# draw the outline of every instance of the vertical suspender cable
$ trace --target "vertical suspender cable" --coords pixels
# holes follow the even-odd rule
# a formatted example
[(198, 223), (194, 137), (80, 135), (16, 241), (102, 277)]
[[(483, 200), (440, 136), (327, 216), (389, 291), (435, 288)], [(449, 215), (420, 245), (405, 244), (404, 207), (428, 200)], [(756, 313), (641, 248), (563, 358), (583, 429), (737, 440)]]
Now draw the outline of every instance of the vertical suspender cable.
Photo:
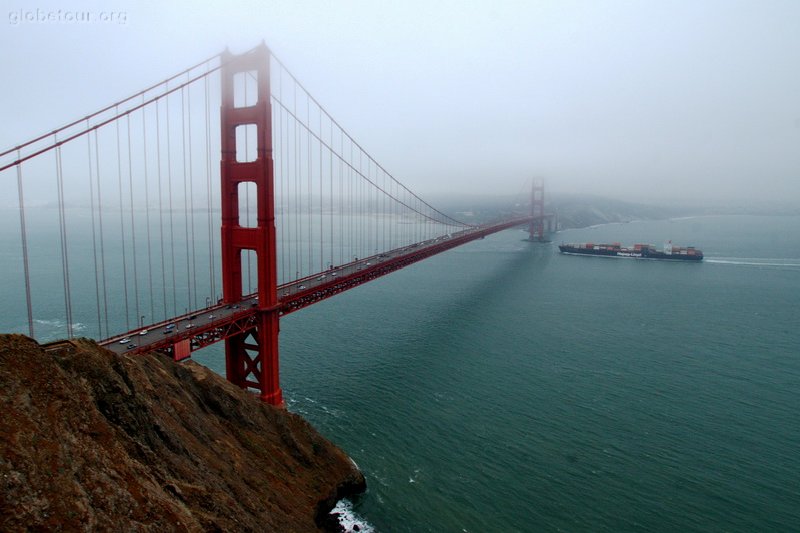
[(289, 140), (289, 117), (281, 106), (280, 111), (280, 127), (279, 125), (281, 143), (280, 150), (280, 156), (281, 160), (280, 165), (281, 172), (280, 185), (280, 201), (279, 220), (280, 228), (281, 246), (279, 251), (280, 255), (282, 282), (286, 283), (291, 280), (289, 273), (291, 269), (291, 262), (289, 244), (289, 186), (288, 178), (290, 170), (289, 159), (289, 152), (291, 144)]
[[(381, 214), (382, 244), (381, 249), (385, 250), (389, 249), (387, 245), (387, 235), (386, 231), (387, 227), (386, 212), (386, 208), (387, 194), (384, 192), (381, 196), (380, 202), (381, 202), (380, 212)], [(385, 173), (382, 171), (380, 172), (381, 180), (381, 188), (386, 191)]]
[(139, 304), (139, 300), (137, 258), (136, 236), (135, 229), (134, 206), (133, 174), (132, 169), (131, 134), (130, 125), (130, 115), (126, 115), (128, 151), (129, 192), (130, 213), (131, 225), (132, 248), (133, 264), (134, 291), (135, 299), (135, 316), (137, 320), (137, 326), (139, 323), (140, 309)]
[(363, 223), (363, 219), (361, 215), (362, 211), (362, 186), (363, 182), (360, 176), (362, 172), (362, 154), (359, 150), (359, 163), (358, 167), (354, 172), (353, 178), (355, 190), (354, 196), (355, 204), (355, 210), (356, 216), (354, 220), (355, 228), (355, 238), (356, 242), (355, 253), (355, 257), (363, 257), (361, 245), (362, 241), (361, 237), (362, 235), (361, 227)]
[[(375, 203), (374, 199), (376, 196), (377, 190), (367, 182), (365, 186), (368, 192), (367, 222), (369, 229), (369, 233), (367, 243), (367, 248), (365, 252), (365, 256), (371, 256), (376, 249), (377, 245), (377, 237), (373, 242), (373, 238), (376, 234), (373, 232), (373, 228), (377, 228), (377, 220), (375, 217)], [(368, 180), (372, 180), (372, 162), (371, 158), (368, 158), (367, 176)]]
[[(323, 213), (322, 204), (322, 185), (324, 180), (322, 178), (322, 171), (323, 167), (322, 162), (322, 141), (320, 141), (319, 146), (319, 271), (321, 272), (325, 269), (323, 265), (325, 254), (325, 243), (324, 238), (325, 232), (323, 229), (324, 222), (322, 220)], [(322, 112), (320, 109), (319, 118), (319, 138), (322, 139)]]
[(148, 169), (147, 146), (147, 136), (146, 111), (143, 107), (142, 112), (142, 131), (143, 153), (143, 173), (145, 193), (145, 209), (146, 231), (147, 247), (148, 269), (149, 294), (150, 308), (150, 316), (152, 322), (156, 322), (155, 315), (155, 306), (153, 284), (152, 251), (150, 220)]
[[(386, 223), (385, 226), (385, 230), (384, 245), (386, 250), (390, 250), (393, 249), (393, 219), (391, 215), (393, 208), (393, 201), (390, 196), (384, 196), (384, 215)], [(388, 187), (386, 182), (387, 176), (384, 170), (384, 186), (391, 196), (391, 183), (389, 180)]]
[(345, 169), (346, 173), (346, 181), (344, 198), (346, 206), (347, 216), (345, 223), (347, 239), (347, 244), (345, 248), (346, 254), (344, 263), (349, 263), (352, 259), (353, 255), (352, 230), (352, 204), (353, 200), (352, 185), (352, 144), (351, 142), (350, 151), (350, 159)]
[(355, 238), (356, 242), (355, 253), (355, 257), (359, 257), (363, 256), (361, 249), (361, 227), (363, 220), (361, 216), (362, 192), (362, 179), (359, 177), (362, 172), (362, 152), (359, 150), (359, 163), (358, 167), (354, 172), (353, 178), (354, 182), (355, 190), (354, 196), (355, 200), (355, 205), (356, 217), (354, 221), (355, 223)]
[(366, 219), (364, 215), (365, 205), (366, 182), (363, 178), (363, 150), (359, 150), (359, 164), (358, 173), (355, 178), (358, 188), (358, 211), (359, 215), (358, 220), (358, 257), (361, 258), (366, 255), (364, 248)]
[(350, 161), (348, 167), (348, 189), (347, 193), (348, 209), (348, 257), (346, 262), (350, 262), (357, 252), (354, 236), (353, 223), (353, 217), (355, 198), (354, 198), (356, 189), (353, 186), (353, 170), (354, 154), (353, 156), (354, 146), (352, 140), (350, 140)]
[(165, 263), (164, 230), (163, 212), (164, 214), (163, 201), (162, 168), (161, 153), (160, 116), (159, 100), (156, 100), (156, 146), (157, 168), (158, 192), (159, 218), (160, 249), (161, 263), (162, 291), (164, 321), (169, 315), (167, 309), (167, 285)]
[(185, 98), (185, 87), (181, 87), (181, 133), (183, 169), (184, 219), (184, 233), (186, 253), (187, 291), (187, 308), (192, 308), (192, 284), (190, 254), (189, 229), (189, 211), (188, 188), (186, 139)]
[[(124, 219), (123, 189), (122, 180), (121, 153), (120, 140), (119, 120), (114, 121), (116, 127), (117, 161), (119, 196), (120, 222), (121, 237), (120, 241), (122, 249), (123, 265), (123, 279), (125, 308), (126, 330), (130, 330), (130, 324), (127, 275), (127, 260), (125, 236)], [(118, 113), (118, 109), (115, 111)]]
[(171, 116), (169, 102), (169, 95), (166, 98), (166, 123), (167, 145), (167, 171), (169, 222), (170, 244), (169, 244), (172, 281), (171, 291), (173, 298), (173, 315), (178, 315), (177, 298), (176, 268), (175, 261), (174, 217), (173, 205), (172, 182), (172, 167), (171, 163), (172, 159), (171, 148), (171, 133), (170, 122)]
[(308, 230), (308, 255), (309, 269), (307, 273), (309, 275), (313, 273), (313, 258), (312, 247), (313, 245), (312, 230), (312, 146), (310, 106), (310, 99), (307, 94), (307, 129), (307, 158), (308, 162), (307, 175), (307, 179), (308, 189), (306, 193), (308, 208), (308, 216), (307, 220)]
[[(283, 106), (280, 106), (280, 119), (279, 134), (281, 141), (281, 147), (280, 151), (281, 163), (280, 196), (281, 200), (280, 211), (281, 241), (282, 246), (280, 251), (281, 257), (282, 280), (284, 283), (291, 279), (288, 274), (287, 263), (288, 252), (287, 231), (288, 218), (287, 215), (288, 203), (287, 199), (288, 195), (288, 182), (285, 184), (288, 179), (288, 153), (289, 149), (288, 136), (288, 114), (287, 116), (286, 137), (284, 137), (283, 118), (285, 113)], [(283, 69), (279, 70), (279, 98), (283, 104)]]
[[(16, 167), (17, 175), (18, 196), (20, 219), (20, 230), (25, 288), (27, 316), (29, 336), (33, 339), (35, 334), (33, 321), (31, 291), (27, 241), (27, 233), (25, 219), (24, 199), (22, 177), (22, 164), (20, 163)], [(19, 149), (16, 157), (20, 157)]]
[[(92, 231), (92, 243), (93, 265), (95, 284), (95, 289), (98, 335), (98, 339), (104, 338), (103, 333), (101, 317), (99, 279), (97, 251), (97, 245), (94, 201), (94, 191), (92, 163), (91, 136), (87, 134), (86, 138), (87, 142), (88, 175), (90, 198), (90, 215)], [(87, 118), (87, 127), (88, 129), (89, 123)]]
[(344, 163), (343, 159), (344, 155), (344, 136), (340, 130), (340, 145), (339, 176), (338, 212), (337, 210), (339, 234), (338, 236), (339, 242), (339, 259), (338, 264), (343, 264), (347, 262), (344, 259), (345, 226), (344, 199)]
[(191, 117), (192, 113), (191, 102), (191, 85), (186, 85), (186, 105), (188, 156), (189, 166), (189, 191), (188, 196), (189, 204), (190, 230), (191, 256), (192, 264), (191, 273), (192, 293), (194, 297), (192, 304), (194, 308), (198, 308), (197, 297), (197, 280), (196, 257), (195, 232), (195, 213), (193, 201), (194, 197), (193, 191), (194, 175), (193, 169), (192, 142), (192, 134)]
[(216, 275), (214, 251), (213, 223), (212, 212), (212, 177), (211, 154), (211, 135), (210, 112), (209, 79), (209, 72), (204, 79), (205, 105), (204, 104), (205, 112), (206, 167), (206, 184), (208, 228), (209, 280), (209, 284), (212, 300), (217, 302), (216, 283)]
[[(298, 184), (300, 171), (299, 166), (299, 156), (300, 132), (297, 126), (297, 119), (293, 120), (294, 132), (293, 138), (294, 146), (294, 192), (293, 199), (295, 216), (294, 217), (295, 238), (293, 241), (295, 244), (295, 279), (300, 278), (300, 247), (299, 242), (300, 236), (299, 213), (299, 197)], [(294, 117), (297, 117), (297, 87), (295, 83), (294, 88)]]
[(356, 216), (354, 220), (355, 226), (356, 251), (355, 255), (359, 258), (363, 257), (362, 248), (362, 233), (363, 219), (362, 215), (363, 209), (363, 179), (361, 179), (363, 163), (363, 154), (359, 149), (358, 153), (359, 157), (358, 167), (354, 171), (353, 177), (355, 190), (354, 196), (356, 208)]
[(73, 328), (68, 258), (68, 248), (64, 198), (62, 156), (61, 145), (56, 146), (56, 169), (58, 201), (59, 221), (63, 277), (67, 333), (69, 339), (73, 338)]
[(103, 295), (103, 312), (105, 325), (106, 335), (110, 335), (109, 322), (107, 286), (105, 263), (104, 242), (103, 211), (103, 207), (101, 191), (100, 166), (100, 156), (98, 135), (98, 131), (95, 129), (95, 155), (97, 187), (98, 220), (100, 241), (100, 266)]
[[(330, 226), (330, 240), (329, 244), (330, 250), (330, 265), (334, 265), (334, 232), (333, 223), (334, 217), (333, 213), (334, 195), (334, 181), (333, 158), (333, 152), (331, 152), (329, 161), (330, 161), (329, 177), (330, 181), (330, 196), (329, 200), (330, 220), (329, 224)], [(331, 121), (330, 134), (330, 146), (334, 147), (333, 124)]]

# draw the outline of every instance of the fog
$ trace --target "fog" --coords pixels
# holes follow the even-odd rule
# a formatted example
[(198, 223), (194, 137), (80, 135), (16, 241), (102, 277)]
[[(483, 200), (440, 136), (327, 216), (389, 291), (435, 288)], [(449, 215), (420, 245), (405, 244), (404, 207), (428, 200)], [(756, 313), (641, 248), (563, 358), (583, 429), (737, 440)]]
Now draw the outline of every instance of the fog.
[(639, 202), (703, 205), (797, 204), (800, 197), (800, 3), (794, 1), (745, 2), (727, 1), (645, 2), (499, 1), (402, 2), (289, 0), (273, 2), (175, 2), (167, 5), (87, 2), (5, 3), (0, 38), (2, 64), (0, 148), (6, 149), (124, 97), (229, 47), (237, 53), (264, 41), (351, 135), (394, 176), (422, 195), (517, 193), (533, 176), (544, 178), (550, 192), (593, 194)]

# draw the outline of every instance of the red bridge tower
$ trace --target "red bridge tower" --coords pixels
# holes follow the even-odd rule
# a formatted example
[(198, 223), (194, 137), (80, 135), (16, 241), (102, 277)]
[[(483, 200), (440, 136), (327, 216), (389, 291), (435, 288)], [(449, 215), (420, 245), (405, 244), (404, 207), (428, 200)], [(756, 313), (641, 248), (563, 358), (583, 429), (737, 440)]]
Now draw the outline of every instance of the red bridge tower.
[[(270, 52), (264, 43), (253, 51), (234, 58), (228, 51), (223, 58), (221, 120), (221, 182), (222, 216), (221, 239), (223, 298), (224, 303), (239, 303), (242, 299), (242, 251), (254, 250), (257, 258), (258, 302), (259, 310), (252, 328), (225, 340), (227, 379), (240, 387), (258, 389), (261, 399), (273, 405), (284, 405), (279, 380), (278, 336), (279, 332), (274, 185), (271, 102), (270, 97)], [(240, 183), (255, 183), (257, 199), (257, 227), (242, 227), (239, 218), (239, 187)], [(239, 161), (236, 156), (246, 153), (243, 146), (237, 147), (237, 129), (255, 126), (257, 142), (257, 157), (251, 161)], [(257, 79), (257, 100), (250, 106), (246, 101), (237, 107), (234, 95), (241, 94), (243, 90), (236, 91), (235, 81), (246, 84), (248, 75)], [(239, 140), (245, 139), (240, 133)]]

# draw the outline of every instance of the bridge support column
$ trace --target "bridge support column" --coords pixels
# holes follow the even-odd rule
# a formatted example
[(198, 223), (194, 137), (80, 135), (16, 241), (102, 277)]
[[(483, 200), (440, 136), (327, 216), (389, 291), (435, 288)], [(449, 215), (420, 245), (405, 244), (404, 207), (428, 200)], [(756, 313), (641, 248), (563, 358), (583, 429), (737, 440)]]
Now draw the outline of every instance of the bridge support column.
[(259, 391), (259, 397), (264, 401), (273, 405), (283, 405), (282, 393), (279, 381), (278, 337), (279, 331), (279, 317), (277, 311), (266, 311), (259, 314), (257, 326), (241, 334), (226, 339), (226, 376), (229, 381), (243, 388), (251, 388)]
[[(221, 172), (222, 222), (221, 235), (223, 302), (238, 303), (243, 299), (242, 266), (242, 250), (255, 250), (257, 260), (258, 298), (259, 309), (253, 328), (226, 340), (226, 375), (228, 380), (243, 388), (257, 389), (261, 399), (273, 405), (283, 406), (283, 402), (279, 379), (279, 358), (278, 350), (279, 316), (278, 312), (274, 180), (272, 141), (272, 122), (270, 92), (270, 52), (264, 44), (253, 51), (236, 56), (226, 52), (223, 56), (221, 126)], [(255, 183), (257, 203), (257, 227), (241, 227), (239, 217), (239, 185), (243, 183)], [(247, 151), (244, 146), (237, 146), (237, 131), (239, 127), (255, 129), (256, 145), (256, 158), (252, 160), (239, 160)], [(247, 102), (248, 87), (253, 79), (256, 85), (255, 103)], [(239, 134), (238, 139), (242, 142), (246, 136)]]

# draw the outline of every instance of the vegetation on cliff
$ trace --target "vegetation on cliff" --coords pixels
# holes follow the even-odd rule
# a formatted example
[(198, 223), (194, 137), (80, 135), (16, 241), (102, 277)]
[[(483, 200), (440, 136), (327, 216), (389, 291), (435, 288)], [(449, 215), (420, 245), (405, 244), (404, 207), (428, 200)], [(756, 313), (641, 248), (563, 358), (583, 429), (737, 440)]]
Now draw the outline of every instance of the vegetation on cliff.
[(194, 362), (177, 364), (162, 355), (117, 356), (87, 339), (42, 346), (22, 335), (0, 335), (0, 530), (135, 531), (315, 531), (331, 527), (327, 513), (339, 498), (364, 490), (364, 478), (352, 461), (298, 416), (265, 404)]

